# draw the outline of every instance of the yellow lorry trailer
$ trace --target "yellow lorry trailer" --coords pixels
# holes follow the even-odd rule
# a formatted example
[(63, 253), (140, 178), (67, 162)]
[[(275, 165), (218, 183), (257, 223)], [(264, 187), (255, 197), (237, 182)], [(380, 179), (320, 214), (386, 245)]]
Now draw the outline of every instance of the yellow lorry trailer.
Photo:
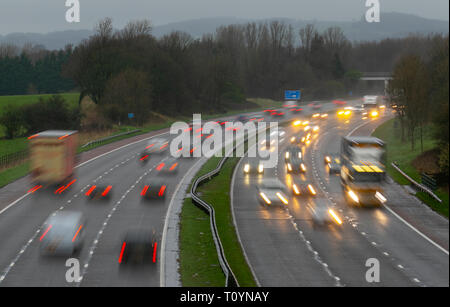
[(72, 176), (74, 171), (78, 137), (78, 131), (49, 130), (29, 136), (30, 152), (30, 173), (33, 183), (46, 185), (61, 184)]

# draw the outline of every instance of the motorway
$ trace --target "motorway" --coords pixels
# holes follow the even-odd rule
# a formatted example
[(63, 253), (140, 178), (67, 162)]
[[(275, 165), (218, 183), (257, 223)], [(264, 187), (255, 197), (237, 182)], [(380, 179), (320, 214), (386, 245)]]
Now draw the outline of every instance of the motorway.
[[(401, 187), (389, 180), (385, 187), (388, 203), (382, 207), (350, 207), (344, 199), (338, 175), (329, 175), (324, 162), (324, 154), (340, 153), (340, 137), (350, 134), (361, 136), (370, 135), (379, 124), (391, 117), (389, 113), (382, 118), (372, 121), (365, 120), (355, 115), (348, 121), (337, 119), (333, 116), (321, 123), (320, 133), (309, 146), (302, 147), (307, 169), (307, 173), (300, 175), (286, 174), (284, 162), (284, 151), (289, 142), (282, 143), (279, 150), (278, 168), (266, 169), (263, 175), (243, 175), (243, 165), (250, 158), (242, 158), (233, 176), (232, 191), (234, 221), (244, 252), (259, 285), (264, 286), (443, 286), (449, 287), (448, 220), (433, 212), (404, 191)], [(278, 178), (288, 185), (294, 177), (299, 176), (313, 184), (317, 191), (317, 197), (290, 197), (288, 206), (279, 207), (268, 207), (259, 205), (256, 188), (263, 178)], [(315, 227), (310, 210), (319, 197), (324, 199), (343, 220), (343, 224)], [(378, 259), (380, 266), (380, 283), (369, 283), (366, 279), (366, 261), (371, 258)], [(291, 127), (287, 130), (291, 135), (295, 133), (295, 128)], [(310, 118), (311, 111), (304, 114), (302, 118)], [(331, 105), (324, 105), (324, 111), (332, 109)]]
[[(160, 246), (168, 208), (177, 187), (185, 180), (185, 175), (199, 162), (198, 158), (181, 159), (178, 173), (164, 178), (168, 185), (165, 202), (142, 202), (140, 193), (146, 182), (162, 178), (156, 168), (168, 158), (168, 153), (153, 156), (145, 166), (139, 162), (140, 153), (154, 134), (133, 140), (117, 142), (121, 147), (112, 145), (84, 154), (90, 159), (85, 159), (76, 170), (75, 183), (60, 195), (53, 192), (59, 187), (50, 187), (31, 193), (26, 193), (31, 187), (25, 178), (0, 190), (0, 199), (6, 195), (11, 198), (13, 188), (27, 194), (15, 201), (0, 201), (0, 286), (161, 286), (161, 250), (158, 250), (157, 263), (142, 267), (121, 267), (118, 262), (123, 237), (129, 229), (152, 229), (158, 234)], [(372, 257), (379, 259), (381, 264), (381, 285), (419, 286), (448, 285), (448, 255), (414, 231), (386, 208), (366, 209), (348, 207), (343, 200), (338, 179), (327, 174), (323, 166), (323, 152), (339, 152), (339, 136), (346, 134), (363, 123), (361, 119), (343, 123), (330, 117), (321, 127), (321, 133), (305, 151), (308, 167), (307, 177), (320, 187), (320, 197), (325, 197), (338, 208), (345, 221), (343, 226), (317, 230), (312, 227), (311, 220), (302, 200), (294, 200), (288, 207), (281, 209), (260, 207), (256, 200), (255, 184), (259, 178), (244, 177), (240, 171), (236, 172), (232, 191), (235, 220), (244, 251), (260, 285), (269, 286), (365, 286), (365, 260)], [(44, 231), (42, 225), (47, 217), (56, 211), (80, 211), (88, 218), (84, 230), (84, 247), (76, 257), (80, 260), (82, 280), (67, 284), (65, 258), (40, 256), (39, 240)], [(389, 206), (414, 225), (445, 250), (448, 250), (448, 221), (421, 207), (398, 186), (393, 185), (388, 188)], [(108, 201), (88, 201), (85, 192), (93, 185), (112, 184), (111, 197)], [(264, 176), (278, 177), (284, 181), (289, 180), (283, 164), (279, 162), (278, 167), (267, 171)], [(373, 122), (354, 130), (355, 134), (369, 134), (378, 122)], [(336, 106), (325, 102), (322, 112), (332, 110)], [(419, 217), (426, 217), (427, 224), (418, 222)], [(170, 138), (166, 131), (162, 131), (165, 138)]]
[[(26, 177), (0, 190), (1, 199), (9, 199), (21, 190), (24, 195), (13, 202), (2, 202), (0, 206), (0, 286), (161, 286), (161, 249), (158, 248), (156, 264), (141, 266), (122, 266), (118, 263), (124, 236), (131, 229), (141, 229), (155, 231), (158, 237), (158, 244), (160, 248), (168, 207), (176, 189), (185, 176), (197, 163), (200, 158), (180, 158), (177, 173), (166, 175), (159, 174), (158, 168), (170, 155), (169, 150), (162, 154), (151, 156), (145, 165), (139, 159), (141, 153), (156, 133), (151, 133), (152, 137), (139, 137), (134, 141), (121, 141), (122, 146), (107, 145), (108, 151), (98, 149), (96, 154), (84, 153), (90, 158), (77, 166), (75, 177), (76, 182), (61, 194), (55, 194), (58, 186), (42, 188), (34, 192), (28, 192), (32, 187)], [(66, 282), (66, 257), (52, 257), (40, 255), (40, 238), (46, 233), (42, 226), (47, 217), (58, 211), (75, 211), (83, 213), (87, 220), (84, 226), (84, 244), (80, 254), (74, 256), (80, 261), (81, 281), (73, 283)], [(156, 179), (165, 181), (167, 185), (165, 201), (143, 201), (140, 194), (144, 186)], [(93, 184), (99, 186), (103, 184), (111, 185), (110, 198), (106, 200), (91, 201), (85, 194)], [(158, 133), (169, 140), (173, 138), (166, 130)], [(228, 120), (236, 116), (221, 119)]]

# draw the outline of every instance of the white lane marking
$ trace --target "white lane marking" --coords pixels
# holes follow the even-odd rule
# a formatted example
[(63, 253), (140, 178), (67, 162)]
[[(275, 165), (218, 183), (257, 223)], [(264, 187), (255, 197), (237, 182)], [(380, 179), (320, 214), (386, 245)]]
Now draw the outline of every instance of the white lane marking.
[(449, 251), (448, 251), (444, 248), (435, 242), (417, 229), (405, 220), (391, 209), (389, 206), (385, 205), (384, 206), (385, 208), (396, 217), (411, 229), (414, 231), (430, 243), (436, 247), (447, 255), (449, 255)]
[[(75, 169), (80, 167), (97, 159), (104, 156), (124, 148), (150, 139), (159, 136), (167, 134), (169, 134), (169, 132), (164, 132), (166, 133), (161, 133), (147, 138), (127, 144), (95, 157), (76, 166), (75, 165)], [(31, 193), (27, 193), (22, 196), (16, 200), (0, 211), (0, 215), (7, 211), (10, 208), (19, 202)], [(107, 173), (106, 171), (105, 176)]]

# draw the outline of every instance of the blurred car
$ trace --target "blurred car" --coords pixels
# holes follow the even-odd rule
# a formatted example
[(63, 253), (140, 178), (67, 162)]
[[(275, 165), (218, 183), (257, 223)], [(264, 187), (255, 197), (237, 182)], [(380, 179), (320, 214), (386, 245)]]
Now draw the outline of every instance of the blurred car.
[(341, 98), (338, 98), (332, 101), (334, 103), (332, 104), (339, 105), (345, 105), (346, 103), (346, 101), (345, 100)]
[(260, 122), (264, 120), (264, 117), (262, 115), (256, 114), (254, 115), (253, 115), (249, 117), (249, 121), (254, 122)]
[(185, 147), (182, 147), (177, 150), (173, 155), (174, 158), (190, 158), (194, 157), (194, 153), (197, 149), (197, 147), (189, 146)]
[(80, 253), (82, 248), (84, 237), (84, 228), (86, 224), (86, 220), (81, 212), (69, 211), (59, 211), (50, 216), (44, 223), (40, 237), (40, 251), (42, 255), (62, 255), (66, 256)]
[(295, 101), (286, 101), (283, 105), (284, 108), (288, 108), (297, 107), (297, 102)]
[(342, 224), (342, 220), (338, 215), (335, 210), (330, 207), (327, 199), (322, 198), (318, 198), (314, 200), (314, 204), (309, 204), (308, 207), (311, 211), (313, 222), (316, 224), (323, 225), (333, 223), (340, 225)]
[(272, 205), (288, 205), (289, 201), (287, 195), (286, 197), (287, 191), (286, 187), (280, 180), (273, 178), (269, 179), (266, 179), (261, 182), (257, 189), (258, 191), (258, 199), (260, 204), (269, 206)]
[(327, 162), (326, 163), (328, 168), (328, 172), (331, 174), (339, 174), (341, 170), (341, 168), (340, 157), (337, 155), (328, 155), (326, 159)]
[(280, 144), (284, 142), (287, 134), (285, 130), (284, 129), (279, 127), (272, 131), (268, 134), (266, 135), (266, 139), (264, 139), (261, 141), (261, 145), (265, 146), (266, 149), (268, 149), (275, 145), (277, 140), (278, 140), (278, 144)]
[(249, 158), (249, 159), (244, 165), (244, 166), (243, 170), (245, 174), (263, 174), (264, 172), (264, 165), (259, 159), (255, 158)]
[(126, 233), (122, 242), (121, 247), (118, 263), (122, 265), (131, 264), (147, 264), (156, 263), (157, 259), (158, 241), (156, 236), (155, 231), (143, 229), (136, 230), (131, 230)]
[(270, 113), (272, 117), (284, 117), (285, 115), (285, 114), (284, 110), (275, 110)]
[(169, 142), (167, 139), (163, 138), (153, 138), (148, 142), (146, 147), (145, 148), (141, 153), (139, 159), (143, 162), (147, 162), (149, 158), (153, 155), (158, 154), (162, 154), (168, 150), (169, 146)]
[(297, 156), (299, 155), (295, 155), (291, 157), (289, 162), (286, 162), (286, 169), (288, 173), (303, 173), (307, 170), (304, 162), (302, 157)]
[(352, 110), (348, 109), (342, 109), (337, 111), (337, 117), (339, 118), (348, 119), (352, 114)]
[(322, 108), (322, 104), (320, 102), (316, 101), (313, 102), (308, 105), (314, 110), (318, 110)]
[(302, 153), (301, 148), (300, 148), (296, 146), (289, 146), (285, 152), (285, 161), (286, 163), (290, 161), (292, 157), (296, 156), (300, 158), (302, 158)]
[(296, 177), (293, 177), (292, 180), (291, 184), (292, 194), (296, 196), (313, 196), (313, 197), (317, 195), (317, 192), (313, 185), (309, 182)]
[(163, 162), (160, 163), (156, 168), (157, 171), (161, 174), (176, 174), (178, 171), (179, 162), (177, 158), (175, 157), (171, 157), (169, 158)]
[(301, 113), (303, 112), (303, 108), (301, 107), (292, 107), (291, 109), (290, 107), (290, 112), (296, 114)]
[(235, 121), (238, 122), (247, 123), (245, 122), (249, 121), (249, 116), (245, 115), (238, 115), (240, 116), (236, 117)]
[(146, 183), (143, 187), (140, 194), (144, 200), (164, 200), (166, 196), (167, 188), (167, 183), (163, 181), (155, 179), (154, 179), (150, 182)]
[(86, 193), (84, 194), (91, 200), (98, 200), (102, 199), (109, 200), (111, 197), (112, 192), (111, 194), (112, 185), (108, 183), (104, 182), (102, 182), (102, 183), (90, 186)]
[(297, 135), (293, 135), (290, 139), (290, 143), (293, 144), (300, 144), (302, 143), (301, 138), (302, 140), (302, 135), (296, 134)]

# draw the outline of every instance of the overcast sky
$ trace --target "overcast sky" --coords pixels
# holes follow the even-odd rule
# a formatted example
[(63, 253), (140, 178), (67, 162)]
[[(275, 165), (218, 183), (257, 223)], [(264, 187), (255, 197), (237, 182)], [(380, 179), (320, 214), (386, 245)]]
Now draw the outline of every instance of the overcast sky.
[[(155, 26), (172, 22), (209, 17), (267, 18), (276, 17), (285, 17), (297, 19), (329, 21), (344, 21), (359, 20), (366, 10), (365, 5), (366, 0), (79, 0), (81, 8), (81, 22), (76, 24), (70, 24), (65, 21), (65, 0), (0, 0), (0, 34), (5, 34), (13, 32), (46, 32), (71, 29), (92, 29), (94, 24), (99, 20), (105, 17), (112, 17), (116, 28), (120, 28), (130, 20), (148, 18)], [(390, 12), (400, 12), (449, 21), (449, 0), (379, 0), (381, 5), (381, 11)]]

